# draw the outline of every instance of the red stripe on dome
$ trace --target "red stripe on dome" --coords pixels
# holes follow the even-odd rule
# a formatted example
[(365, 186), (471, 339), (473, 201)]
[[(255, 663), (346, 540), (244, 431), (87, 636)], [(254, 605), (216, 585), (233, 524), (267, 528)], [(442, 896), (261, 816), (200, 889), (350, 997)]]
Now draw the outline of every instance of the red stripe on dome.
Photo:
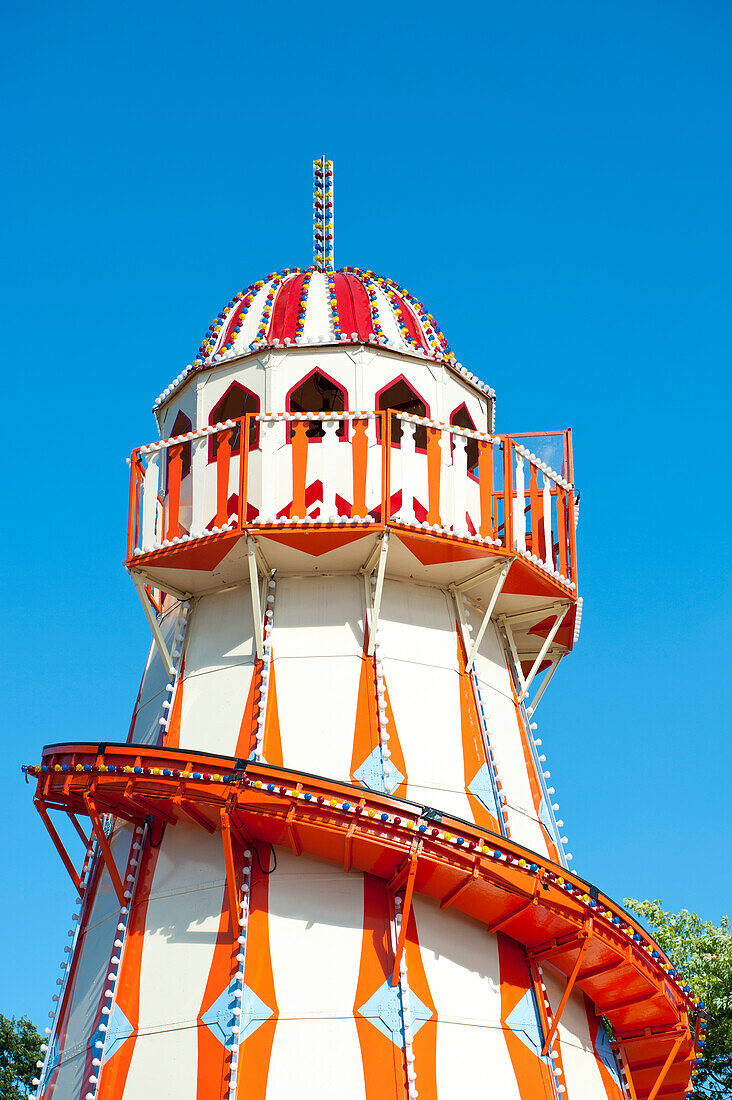
[(415, 313), (402, 296), (394, 291), (392, 293), (392, 300), (396, 302), (402, 310), (403, 320), (410, 336), (420, 345), (426, 350), (430, 350), (424, 335), (421, 324), (418, 321)]
[(276, 339), (283, 340), (287, 338), (294, 340), (296, 333), (297, 318), (301, 293), (306, 274), (302, 273), (291, 278), (282, 285), (277, 290), (269, 328), (268, 340)]
[(216, 351), (229, 342), (233, 343), (236, 339), (238, 335), (233, 333), (233, 329), (237, 324), (246, 305), (250, 294), (246, 294), (244, 297), (232, 311), (231, 316), (224, 331), (224, 337), (219, 342)]
[(366, 341), (374, 330), (368, 294), (361, 280), (356, 275), (341, 273), (336, 273), (334, 277), (339, 322), (341, 332), (348, 336), (356, 332), (360, 340)]

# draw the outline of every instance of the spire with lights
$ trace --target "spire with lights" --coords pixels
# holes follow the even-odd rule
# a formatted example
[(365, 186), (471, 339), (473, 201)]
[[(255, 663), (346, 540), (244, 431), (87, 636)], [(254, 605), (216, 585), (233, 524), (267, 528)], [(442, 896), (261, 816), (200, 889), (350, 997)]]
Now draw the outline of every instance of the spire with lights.
[(334, 271), (334, 233), (333, 210), (333, 162), (323, 157), (313, 161), (313, 242), (314, 264), (317, 271)]

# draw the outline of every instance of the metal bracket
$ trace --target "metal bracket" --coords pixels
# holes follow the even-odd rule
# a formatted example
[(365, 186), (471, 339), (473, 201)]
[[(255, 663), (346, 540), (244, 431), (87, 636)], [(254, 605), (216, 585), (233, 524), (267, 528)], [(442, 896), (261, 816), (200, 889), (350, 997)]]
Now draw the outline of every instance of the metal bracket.
[(508, 642), (513, 662), (515, 673), (519, 688), (523, 691), (525, 685), (525, 681), (519, 657), (510, 624), (504, 615), (498, 618), (504, 630), (505, 635)]
[(51, 820), (46, 807), (41, 801), (34, 799), (34, 803), (61, 858), (70, 876), (80, 898), (84, 897), (84, 888), (81, 881), (81, 877), (77, 872), (69, 855), (56, 829)]
[(172, 658), (169, 652), (158, 623), (157, 618), (153, 610), (144, 587), (144, 581), (138, 573), (130, 573), (132, 580), (143, 607), (144, 612), (150, 626), (154, 640), (164, 665), (169, 675), (174, 676), (176, 671)]
[[(387, 527), (382, 534), (378, 543), (367, 560), (361, 571), (365, 577), (366, 593), (367, 618), (369, 629), (368, 656), (374, 655), (385, 572), (389, 543), (389, 531)], [(376, 586), (372, 597), (370, 590), (370, 579), (375, 567), (376, 571)]]
[(669, 1071), (683, 1040), (683, 1036), (679, 1036), (676, 1040), (668, 1055), (648, 1096), (647, 1100), (655, 1100), (664, 1081)]
[(527, 714), (531, 719), (550, 681), (566, 653), (559, 653), (553, 656), (551, 665), (547, 670), (537, 691), (532, 701), (531, 705), (526, 708)]
[(399, 979), (400, 965), (406, 939), (416, 875), (423, 843), (413, 843), (412, 849), (401, 911), (401, 925), (395, 951), (395, 957), (391, 980), (391, 985), (395, 986)]
[(589, 947), (591, 939), (591, 930), (587, 930), (586, 937), (580, 948), (571, 974), (569, 978), (557, 1010), (553, 1014), (552, 1023), (546, 1036), (542, 1050), (542, 1056), (546, 1056), (559, 1026), (562, 1015), (573, 989), (581, 968), (582, 962)]
[(482, 571), (474, 576), (448, 587), (461, 594), (483, 582), (489, 580), (497, 574), (501, 573), (506, 566), (510, 567), (515, 559), (515, 555), (509, 558), (492, 564), (490, 568)]
[(474, 640), (466, 665), (466, 671), (470, 671), (472, 668), (485, 632), (487, 628), (511, 566), (511, 561), (507, 561), (504, 565), (499, 575), (488, 605), (484, 613), (482, 621)]
[(262, 660), (264, 655), (263, 642), (263, 620), (259, 584), (259, 577), (256, 540), (251, 535), (247, 535), (247, 549), (252, 608), (255, 646), (258, 659)]
[(124, 906), (126, 902), (124, 886), (105, 832), (96, 807), (89, 793), (84, 793), (83, 798), (100, 851), (119, 901), (120, 906)]
[(523, 685), (523, 689), (519, 697), (519, 702), (521, 702), (526, 698), (531, 684), (540, 667), (542, 662), (566, 616), (570, 608), (571, 604), (566, 604), (561, 612), (557, 614), (555, 621), (546, 638)]
[(238, 907), (238, 900), (236, 884), (236, 872), (233, 851), (230, 822), (228, 810), (222, 807), (220, 811), (220, 818), (226, 873), (226, 878), (232, 930), (236, 929), (239, 914)]

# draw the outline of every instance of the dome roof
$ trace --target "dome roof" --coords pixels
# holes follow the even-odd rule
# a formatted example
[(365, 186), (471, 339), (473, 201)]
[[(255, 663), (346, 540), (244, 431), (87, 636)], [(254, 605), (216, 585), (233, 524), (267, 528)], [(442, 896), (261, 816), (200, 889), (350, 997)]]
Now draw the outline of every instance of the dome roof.
[(210, 326), (197, 355), (202, 362), (228, 354), (241, 355), (256, 351), (262, 347), (359, 342), (376, 344), (400, 351), (453, 361), (454, 357), (435, 321), (422, 304), (391, 280), (360, 269), (348, 267), (337, 271), (287, 269), (257, 282), (231, 300)]
[(194, 361), (156, 400), (154, 408), (162, 404), (190, 372), (234, 358), (256, 354), (264, 349), (337, 344), (366, 344), (442, 363), (461, 374), (480, 390), (494, 397), (493, 391), (457, 361), (435, 319), (418, 300), (392, 280), (353, 266), (333, 271), (294, 268), (269, 274), (232, 298), (210, 325)]

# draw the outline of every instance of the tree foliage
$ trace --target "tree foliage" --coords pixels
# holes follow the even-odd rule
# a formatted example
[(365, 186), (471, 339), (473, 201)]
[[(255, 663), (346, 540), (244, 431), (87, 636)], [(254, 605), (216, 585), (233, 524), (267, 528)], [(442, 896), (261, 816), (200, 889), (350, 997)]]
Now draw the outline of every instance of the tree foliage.
[(36, 1064), (41, 1057), (41, 1038), (32, 1022), (25, 1016), (17, 1019), (0, 1015), (0, 1097), (4, 1100), (23, 1100), (32, 1090), (31, 1082), (38, 1072)]
[(687, 910), (676, 913), (665, 911), (660, 900), (648, 901), (625, 899), (625, 906), (644, 920), (657, 941), (684, 977), (685, 981), (710, 1014), (706, 1044), (694, 1095), (707, 1100), (727, 1100), (732, 1097), (732, 931), (727, 915), (716, 925)]

